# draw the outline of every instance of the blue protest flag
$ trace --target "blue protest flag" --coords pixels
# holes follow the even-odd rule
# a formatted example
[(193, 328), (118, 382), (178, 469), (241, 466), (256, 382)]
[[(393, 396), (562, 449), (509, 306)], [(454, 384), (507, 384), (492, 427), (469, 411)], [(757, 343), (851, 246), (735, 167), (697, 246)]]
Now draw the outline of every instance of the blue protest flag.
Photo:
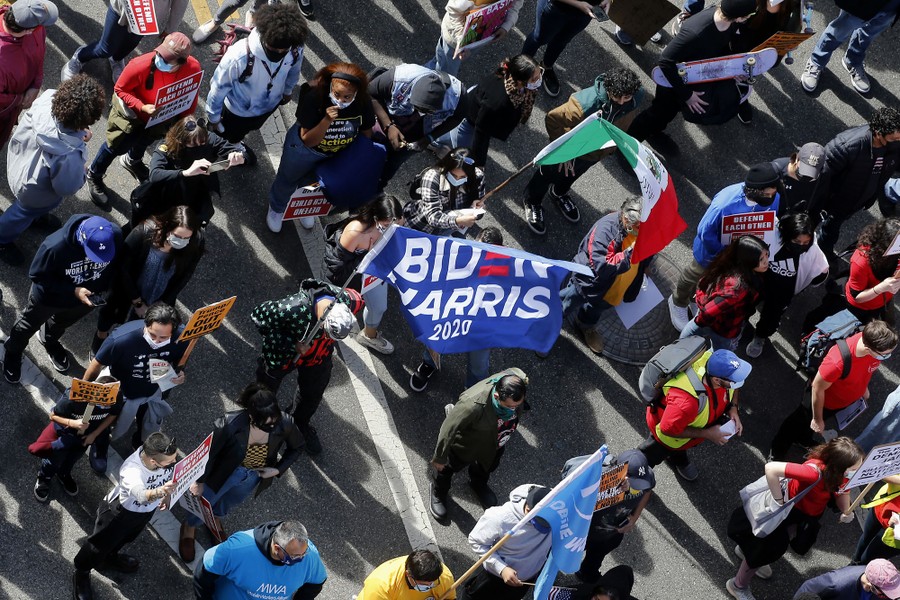
[(375, 276), (392, 284), (399, 292), (405, 315), (416, 338), (438, 353), (458, 353), (497, 347), (523, 348), (544, 352), (549, 351), (559, 334), (562, 323), (562, 315), (559, 290), (568, 271), (575, 271), (592, 277), (589, 267), (568, 262), (549, 259), (518, 250), (456, 238), (434, 236), (393, 224), (358, 266), (357, 271)]

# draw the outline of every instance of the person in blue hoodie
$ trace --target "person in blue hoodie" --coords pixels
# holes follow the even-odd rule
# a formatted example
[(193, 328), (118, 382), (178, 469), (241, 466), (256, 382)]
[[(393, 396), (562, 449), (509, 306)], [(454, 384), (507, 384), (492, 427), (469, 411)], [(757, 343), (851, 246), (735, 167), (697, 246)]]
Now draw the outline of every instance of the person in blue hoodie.
[(69, 368), (69, 358), (59, 339), (69, 327), (104, 302), (100, 295), (110, 289), (116, 270), (116, 260), (123, 242), (120, 228), (101, 217), (84, 214), (75, 214), (58, 230), (47, 237), (39, 248), (30, 267), (29, 276), (32, 282), (26, 307), (14, 325), (4, 345), (5, 353), (3, 364), (4, 377), (8, 383), (18, 383), (21, 375), (22, 355), (31, 337), (40, 330), (39, 340), (46, 349), (54, 368), (64, 374)]
[(306, 528), (297, 521), (270, 521), (262, 524), (253, 529), (234, 533), (223, 543), (206, 550), (201, 560), (197, 561), (194, 572), (194, 587), (196, 600), (246, 600), (263, 597), (272, 600), (312, 600), (320, 593), (327, 578), (327, 574), (317, 548), (309, 538)]
[(91, 138), (89, 127), (99, 120), (104, 110), (106, 92), (96, 80), (86, 75), (81, 75), (61, 84), (58, 90), (47, 90), (36, 99), (29, 110), (24, 112), (9, 143), (6, 166), (9, 186), (16, 199), (0, 216), (0, 258), (11, 264), (22, 264), (25, 258), (13, 243), (33, 222), (58, 207), (64, 197), (75, 194), (86, 181), (85, 166), (88, 154), (87, 143)]
[(736, 237), (743, 235), (755, 235), (762, 238), (770, 248), (774, 242), (782, 187), (780, 173), (769, 161), (751, 167), (743, 183), (732, 184), (715, 195), (700, 222), (693, 244), (693, 261), (681, 273), (674, 292), (668, 299), (670, 317), (674, 327), (681, 332), (690, 319), (688, 305), (697, 289), (698, 282), (717, 255)]

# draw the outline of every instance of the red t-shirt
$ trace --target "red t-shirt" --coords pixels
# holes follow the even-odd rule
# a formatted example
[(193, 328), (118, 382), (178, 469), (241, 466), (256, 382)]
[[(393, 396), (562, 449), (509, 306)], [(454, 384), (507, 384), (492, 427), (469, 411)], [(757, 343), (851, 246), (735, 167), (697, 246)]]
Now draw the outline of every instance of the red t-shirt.
[[(788, 498), (793, 498), (816, 481), (820, 472), (824, 473), (825, 467), (823, 462), (818, 459), (810, 459), (801, 464), (787, 463), (784, 476), (789, 479), (788, 486)], [(806, 494), (801, 500), (796, 503), (795, 508), (810, 516), (818, 517), (822, 515), (834, 493), (828, 490), (823, 479), (818, 482), (813, 489)], [(846, 484), (846, 478), (841, 484)]]
[[(653, 437), (659, 442), (655, 427), (659, 424), (663, 433), (675, 437), (680, 437), (685, 428), (689, 426), (698, 415), (699, 400), (687, 392), (678, 388), (671, 388), (667, 394), (664, 401), (665, 406), (660, 408), (648, 407), (646, 415), (646, 421)], [(707, 384), (706, 388), (710, 404), (710, 410), (708, 423), (712, 423), (719, 419), (726, 411), (728, 407), (727, 391), (723, 388), (712, 390)], [(696, 437), (687, 442), (681, 449), (686, 449), (696, 446), (705, 440)]]
[(879, 295), (867, 302), (861, 303), (854, 298), (851, 289), (857, 293), (870, 289), (881, 281), (873, 272), (867, 256), (868, 246), (863, 246), (854, 251), (850, 261), (850, 271), (848, 280), (845, 286), (845, 294), (847, 302), (852, 306), (865, 310), (878, 310), (892, 301), (893, 294), (888, 292)]
[(860, 357), (856, 356), (855, 350), (862, 337), (862, 331), (848, 338), (847, 341), (851, 356), (851, 369), (846, 379), (840, 379), (844, 365), (840, 350), (837, 345), (833, 346), (826, 355), (818, 370), (818, 374), (825, 380), (832, 384), (825, 392), (824, 409), (837, 410), (848, 406), (863, 396), (872, 376), (882, 362), (870, 355)]
[[(156, 102), (158, 91), (162, 88), (198, 73), (202, 70), (197, 59), (192, 56), (188, 57), (187, 62), (174, 72), (154, 71), (153, 85), (146, 89), (146, 82), (150, 73), (150, 66), (157, 53), (153, 51), (137, 57), (127, 63), (114, 87), (115, 93), (127, 107), (133, 111), (141, 121), (146, 122), (152, 117), (140, 109), (146, 104), (152, 104)], [(199, 92), (195, 97), (189, 109), (179, 114), (183, 116), (194, 112), (199, 98)]]

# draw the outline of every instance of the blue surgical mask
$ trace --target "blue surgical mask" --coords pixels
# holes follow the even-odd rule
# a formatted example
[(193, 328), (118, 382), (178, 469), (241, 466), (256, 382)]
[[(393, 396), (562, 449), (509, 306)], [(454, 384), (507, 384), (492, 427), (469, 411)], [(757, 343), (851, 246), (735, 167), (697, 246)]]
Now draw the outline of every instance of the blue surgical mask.
[(535, 82), (529, 82), (526, 84), (526, 88), (530, 90), (537, 90), (541, 88), (542, 84), (542, 77)]
[(874, 357), (878, 360), (882, 362), (887, 360), (892, 356), (892, 352), (890, 352), (886, 354), (878, 354), (873, 352)]
[(446, 175), (447, 180), (450, 184), (450, 185), (455, 187), (459, 187), (463, 185), (467, 182), (467, 176), (460, 178), (456, 178), (452, 173), (448, 172)]
[(177, 65), (170, 65), (158, 54), (154, 57), (154, 62), (157, 69), (164, 72), (171, 72), (175, 69)]
[(418, 583), (416, 581), (407, 570), (407, 575), (409, 584), (412, 589), (419, 592), (427, 592), (433, 589), (436, 585), (437, 581), (432, 582), (428, 584)]
[(190, 238), (183, 238), (179, 237), (174, 234), (170, 234), (167, 238), (167, 242), (170, 244), (173, 249), (178, 250), (184, 249), (188, 246), (190, 242)]

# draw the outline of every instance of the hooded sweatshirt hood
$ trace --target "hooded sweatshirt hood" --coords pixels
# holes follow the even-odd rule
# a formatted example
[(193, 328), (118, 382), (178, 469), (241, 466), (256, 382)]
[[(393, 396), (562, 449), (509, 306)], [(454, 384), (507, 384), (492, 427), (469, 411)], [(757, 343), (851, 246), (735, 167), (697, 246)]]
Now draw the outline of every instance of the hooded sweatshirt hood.
[(272, 539), (274, 536), (275, 530), (281, 523), (281, 521), (272, 521), (263, 523), (254, 528), (253, 532), (254, 540), (260, 552), (273, 564), (281, 566), (284, 565), (280, 561), (273, 559), (271, 555), (270, 549), (272, 545)]

